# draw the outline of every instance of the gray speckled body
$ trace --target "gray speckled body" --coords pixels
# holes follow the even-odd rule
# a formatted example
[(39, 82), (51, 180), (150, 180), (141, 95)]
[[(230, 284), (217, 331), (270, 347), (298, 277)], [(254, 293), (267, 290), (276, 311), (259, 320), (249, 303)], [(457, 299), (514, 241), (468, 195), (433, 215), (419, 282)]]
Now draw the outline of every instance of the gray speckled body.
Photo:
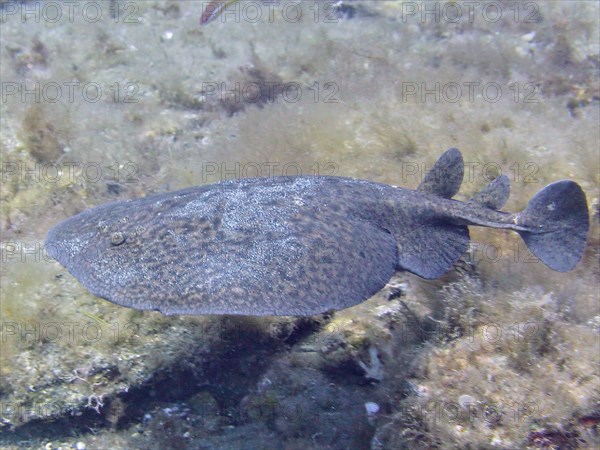
[[(120, 305), (141, 309), (155, 309), (167, 314), (307, 315), (350, 307), (370, 297), (384, 286), (396, 270), (408, 270), (426, 278), (435, 278), (443, 274), (467, 249), (469, 238), (467, 226), (471, 224), (511, 229), (533, 236), (566, 229), (578, 229), (577, 244), (570, 257), (553, 265), (555, 270), (570, 270), (580, 257), (587, 232), (587, 204), (584, 231), (581, 198), (576, 207), (578, 215), (555, 229), (537, 214), (509, 214), (491, 209), (501, 207), (508, 195), (507, 179), (492, 183), (471, 201), (465, 203), (451, 200), (462, 180), (462, 158), (457, 150), (451, 149), (440, 158), (436, 167), (458, 167), (457, 176), (440, 178), (428, 175), (418, 190), (413, 191), (366, 181), (335, 177), (287, 177), (244, 179), (191, 188), (141, 199), (109, 203), (85, 211), (64, 221), (49, 231), (46, 243), (47, 251), (73, 274), (92, 293)], [(564, 181), (566, 190), (583, 193), (575, 183)]]

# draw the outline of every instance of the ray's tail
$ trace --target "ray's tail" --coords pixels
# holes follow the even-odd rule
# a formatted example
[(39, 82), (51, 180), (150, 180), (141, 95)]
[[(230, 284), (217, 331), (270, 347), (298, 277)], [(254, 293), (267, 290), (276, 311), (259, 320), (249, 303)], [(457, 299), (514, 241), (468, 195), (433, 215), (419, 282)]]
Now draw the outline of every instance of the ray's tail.
[(585, 194), (577, 183), (569, 180), (563, 180), (548, 185), (536, 194), (530, 201), (525, 210), (517, 215), (517, 225), (528, 228), (528, 231), (517, 231), (531, 252), (550, 268), (556, 271), (563, 272), (572, 270), (581, 258), (584, 250), (589, 226), (588, 208)]
[[(583, 256), (589, 227), (589, 220), (586, 196), (578, 184), (569, 180), (563, 180), (548, 185), (536, 194), (523, 211), (515, 215), (510, 224), (505, 222), (470, 222), (475, 225), (512, 229), (518, 232), (530, 251), (546, 265), (555, 271), (564, 272), (572, 270)], [(447, 271), (467, 249), (469, 244), (469, 234), (467, 225), (426, 220), (410, 228), (410, 233), (400, 227), (395, 236), (399, 251), (398, 268), (409, 271), (427, 279), (437, 278)], [(464, 165), (461, 152), (453, 147), (443, 153), (419, 186), (418, 190), (442, 198), (451, 199), (459, 190), (464, 175)], [(468, 202), (476, 209), (485, 208), (489, 210), (499, 211), (508, 199), (510, 189), (509, 180), (505, 175), (501, 175), (490, 183)]]

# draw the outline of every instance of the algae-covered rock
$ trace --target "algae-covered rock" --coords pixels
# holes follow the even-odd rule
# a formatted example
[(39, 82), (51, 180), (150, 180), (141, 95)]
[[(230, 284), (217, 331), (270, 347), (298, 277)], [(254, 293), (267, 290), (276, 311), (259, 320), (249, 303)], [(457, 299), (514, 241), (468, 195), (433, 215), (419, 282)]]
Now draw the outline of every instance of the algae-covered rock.
[[(63, 153), (63, 147), (67, 145), (60, 143), (61, 134), (66, 134), (57, 128), (57, 124), (53, 124), (50, 117), (46, 117), (49, 111), (44, 105), (36, 104), (28, 109), (22, 123), (22, 131), (23, 139), (31, 155), (37, 160), (44, 163), (57, 161)], [(63, 140), (66, 137), (62, 136)]]

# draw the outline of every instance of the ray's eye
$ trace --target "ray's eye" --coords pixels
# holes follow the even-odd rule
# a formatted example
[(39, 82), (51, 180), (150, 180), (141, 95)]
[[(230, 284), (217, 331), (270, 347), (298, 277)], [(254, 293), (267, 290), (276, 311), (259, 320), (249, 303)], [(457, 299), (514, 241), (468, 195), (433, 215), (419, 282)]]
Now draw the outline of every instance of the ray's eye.
[(125, 242), (126, 238), (125, 234), (121, 232), (113, 232), (110, 237), (112, 245), (117, 246)]

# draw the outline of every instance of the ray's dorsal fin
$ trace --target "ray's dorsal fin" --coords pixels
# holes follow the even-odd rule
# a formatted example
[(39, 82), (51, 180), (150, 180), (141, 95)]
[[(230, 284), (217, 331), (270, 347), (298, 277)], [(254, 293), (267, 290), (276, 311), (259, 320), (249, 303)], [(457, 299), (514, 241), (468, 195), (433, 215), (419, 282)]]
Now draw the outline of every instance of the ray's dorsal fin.
[(464, 164), (462, 156), (459, 150), (455, 148), (450, 148), (444, 152), (436, 162), (431, 170), (427, 172), (425, 177), (418, 187), (417, 190), (437, 195), (446, 198), (452, 198), (458, 191), (462, 183), (464, 172)]
[(510, 183), (508, 177), (505, 175), (501, 175), (487, 185), (478, 193), (471, 198), (469, 202), (474, 202), (482, 205), (488, 208), (496, 210), (500, 210), (509, 198), (510, 188)]

